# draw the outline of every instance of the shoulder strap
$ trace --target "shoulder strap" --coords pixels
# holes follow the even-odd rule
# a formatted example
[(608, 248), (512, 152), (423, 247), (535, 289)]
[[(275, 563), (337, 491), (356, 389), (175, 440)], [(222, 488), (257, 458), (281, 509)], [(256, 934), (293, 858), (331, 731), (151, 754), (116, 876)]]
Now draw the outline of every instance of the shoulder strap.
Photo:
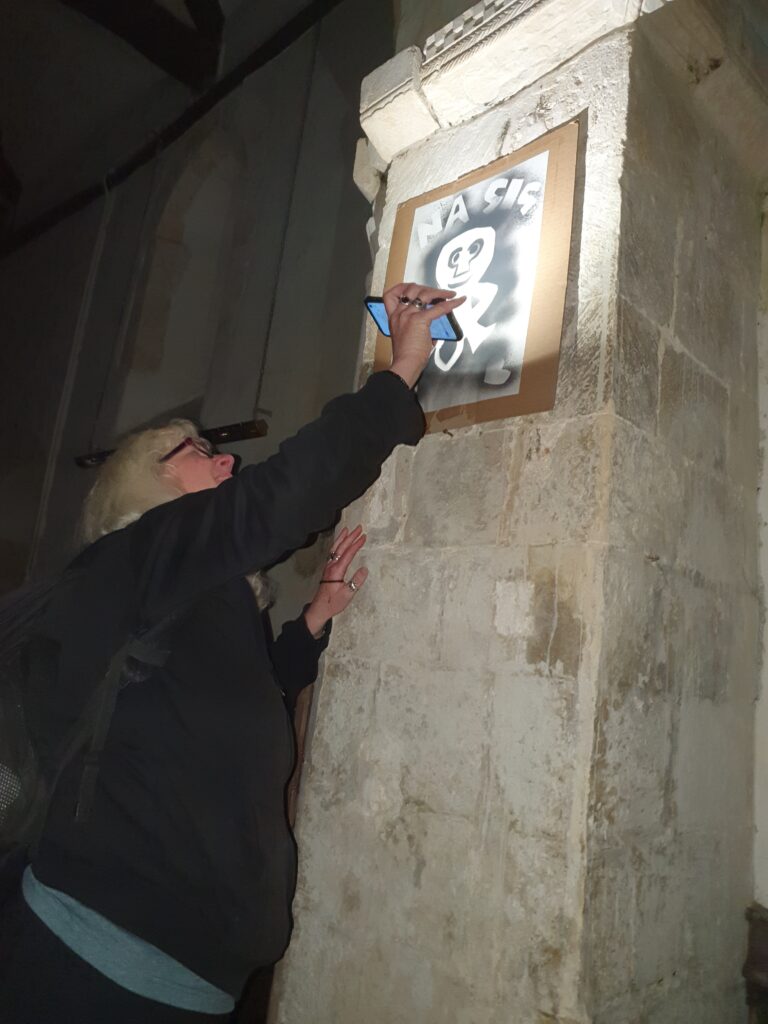
[[(113, 656), (101, 683), (94, 695), (96, 705), (94, 722), (84, 762), (74, 820), (80, 823), (87, 821), (92, 806), (101, 758), (116, 704), (119, 691), (124, 684), (126, 664), (129, 658), (145, 664), (160, 666), (166, 662), (169, 652), (152, 642), (170, 623), (178, 618), (177, 612), (163, 620), (148, 632), (140, 636), (132, 635)], [(77, 754), (85, 738), (79, 729), (79, 735), (75, 736), (59, 763), (57, 778), (65, 765)], [(92, 718), (87, 713), (83, 717), (87, 723)]]
[[(83, 772), (81, 778), (75, 815), (76, 821), (82, 823), (89, 817), (94, 795), (100, 760), (115, 707), (123, 669), (130, 653), (133, 639), (129, 639), (112, 657), (107, 671), (95, 695), (98, 699), (94, 726), (85, 759)], [(73, 749), (68, 750), (59, 765), (57, 776), (70, 759), (75, 756), (81, 744), (82, 736), (78, 736)]]

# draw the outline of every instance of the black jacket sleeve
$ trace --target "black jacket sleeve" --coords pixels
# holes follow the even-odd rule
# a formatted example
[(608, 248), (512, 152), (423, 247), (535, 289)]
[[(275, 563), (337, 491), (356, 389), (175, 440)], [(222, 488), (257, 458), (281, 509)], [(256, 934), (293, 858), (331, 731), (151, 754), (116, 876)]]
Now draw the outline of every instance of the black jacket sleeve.
[(392, 373), (376, 373), (358, 393), (344, 395), (328, 403), (321, 416), (282, 444), (277, 454), (262, 463), (244, 468), (238, 475), (215, 488), (183, 496), (148, 511), (131, 527), (131, 559), (137, 579), (140, 618), (148, 626), (194, 601), (200, 594), (237, 576), (263, 568), (300, 546), (309, 534), (324, 529), (339, 510), (361, 495), (376, 479), (385, 460), (399, 443), (416, 444), (424, 432), (424, 417), (415, 395)]
[(319, 658), (328, 645), (331, 631), (330, 619), (320, 636), (317, 640), (310, 632), (303, 614), (296, 619), (284, 623), (277, 639), (271, 641), (271, 631), (269, 648), (270, 658), (280, 686), (288, 703), (292, 708), (301, 691), (316, 680), (318, 672)]

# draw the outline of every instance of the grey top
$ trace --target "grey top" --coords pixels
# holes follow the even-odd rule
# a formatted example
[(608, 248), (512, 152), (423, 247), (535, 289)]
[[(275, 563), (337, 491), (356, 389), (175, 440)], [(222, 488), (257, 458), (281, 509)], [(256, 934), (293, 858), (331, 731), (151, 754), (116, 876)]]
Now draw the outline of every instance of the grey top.
[(123, 929), (66, 894), (41, 883), (28, 866), (23, 877), (22, 890), (27, 905), (65, 945), (111, 981), (136, 994), (164, 1004), (191, 1011), (210, 1014), (227, 1014), (233, 1010), (235, 1002), (231, 995), (206, 981), (156, 947)]

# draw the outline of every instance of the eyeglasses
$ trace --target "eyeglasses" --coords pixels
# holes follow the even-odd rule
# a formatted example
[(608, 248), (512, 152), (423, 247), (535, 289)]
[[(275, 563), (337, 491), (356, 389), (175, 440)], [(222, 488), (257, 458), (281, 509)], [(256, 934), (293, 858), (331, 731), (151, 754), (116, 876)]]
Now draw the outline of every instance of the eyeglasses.
[(217, 453), (217, 449), (206, 439), (201, 437), (186, 437), (183, 441), (158, 460), (161, 463), (166, 462), (183, 450), (188, 447), (192, 447), (201, 454), (208, 458), (212, 458)]

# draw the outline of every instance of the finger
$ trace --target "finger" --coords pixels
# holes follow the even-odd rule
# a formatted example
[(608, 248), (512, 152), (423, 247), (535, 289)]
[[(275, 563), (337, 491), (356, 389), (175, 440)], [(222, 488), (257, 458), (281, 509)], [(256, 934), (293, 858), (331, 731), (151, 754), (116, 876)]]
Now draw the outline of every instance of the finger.
[(362, 588), (369, 576), (369, 570), (365, 567), (361, 567), (356, 571), (350, 581), (354, 583), (358, 590)]
[(346, 536), (338, 543), (334, 547), (335, 553), (341, 557), (343, 556), (350, 545), (355, 543), (362, 533), (362, 526), (358, 525), (352, 532), (347, 532)]
[(387, 313), (390, 318), (400, 308), (404, 308), (404, 304), (400, 302), (400, 297), (407, 293), (407, 289), (414, 286), (410, 283), (401, 282), (393, 286), (384, 293), (383, 299)]
[(344, 539), (348, 531), (346, 527), (343, 527), (333, 540), (329, 554), (331, 555), (337, 552), (338, 546)]
[(346, 550), (338, 563), (338, 568), (344, 576), (354, 558), (366, 543), (367, 537), (363, 534)]
[(451, 299), (456, 295), (456, 291), (451, 290), (439, 289), (425, 285), (419, 285), (412, 294), (409, 291), (409, 297), (412, 303), (416, 300), (421, 301), (424, 305), (443, 302)]
[[(354, 598), (362, 587), (367, 579), (369, 574), (367, 568), (361, 567), (346, 584), (343, 589), (335, 598), (338, 607), (338, 611), (343, 611)], [(354, 589), (348, 585), (350, 582), (354, 584)]]
[(419, 312), (425, 321), (430, 322), (444, 315), (457, 307), (466, 301), (466, 296), (462, 296), (456, 299), (446, 300), (431, 308), (425, 308)]

